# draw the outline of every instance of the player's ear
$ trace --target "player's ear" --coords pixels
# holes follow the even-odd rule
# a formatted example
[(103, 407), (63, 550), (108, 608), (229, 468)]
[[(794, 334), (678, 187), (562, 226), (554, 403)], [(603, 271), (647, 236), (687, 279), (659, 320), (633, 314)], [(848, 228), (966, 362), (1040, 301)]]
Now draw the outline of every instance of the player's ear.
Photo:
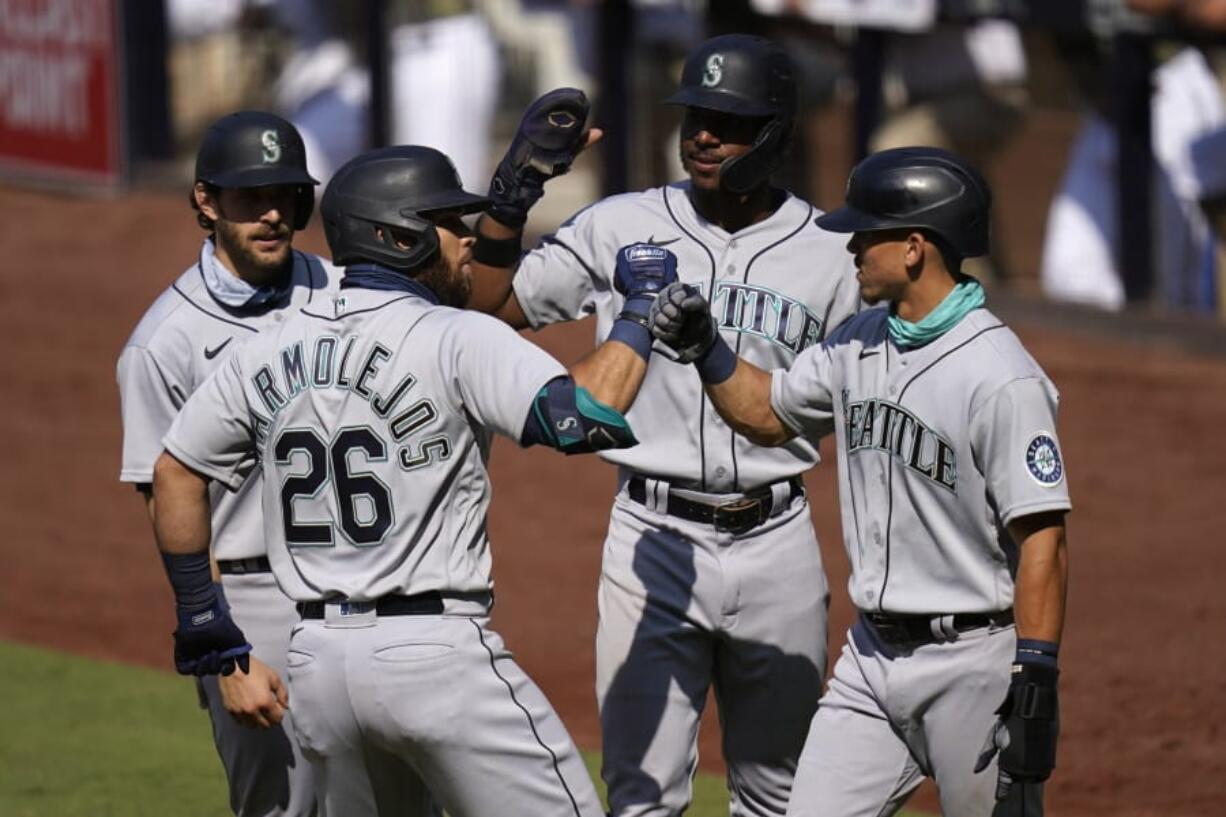
[(904, 259), (905, 266), (910, 270), (920, 268), (924, 262), (926, 249), (925, 244), (925, 237), (919, 231), (912, 231), (905, 236)]
[(215, 194), (217, 192), (208, 185), (201, 181), (196, 181), (192, 192), (198, 211), (208, 219), (215, 222), (221, 217), (220, 205)]

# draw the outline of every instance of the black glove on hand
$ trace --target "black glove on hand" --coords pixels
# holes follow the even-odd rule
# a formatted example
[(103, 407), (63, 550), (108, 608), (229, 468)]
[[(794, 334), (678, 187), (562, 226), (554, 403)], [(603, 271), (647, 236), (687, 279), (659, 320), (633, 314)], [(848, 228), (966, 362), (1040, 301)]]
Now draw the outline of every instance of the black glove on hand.
[(249, 655), (253, 648), (218, 599), (214, 604), (203, 610), (188, 611), (177, 607), (178, 627), (174, 633), (174, 658), (177, 671), (182, 674), (201, 676), (218, 674), (231, 675), (236, 665), (245, 673), (249, 672)]
[(516, 229), (523, 227), (529, 210), (543, 194), (545, 180), (565, 174), (584, 145), (587, 132), (584, 128), (591, 106), (582, 90), (571, 88), (561, 88), (549, 92), (536, 100), (526, 111), (508, 150), (496, 169), (489, 188), (489, 197), (494, 201), (488, 212), (491, 217), (508, 227)]
[(649, 321), (653, 336), (674, 350), (680, 363), (691, 363), (705, 356), (718, 338), (718, 332), (707, 302), (696, 288), (677, 282), (667, 285), (652, 304)]
[(998, 719), (990, 731), (975, 766), (975, 773), (985, 770), (998, 751), (998, 767), (997, 804), (992, 817), (1029, 817), (1042, 814), (1042, 788), (1039, 784), (1049, 777), (1055, 765), (1056, 744), (1059, 732), (1057, 686), (1059, 670), (1053, 665), (1038, 663), (1014, 663), (1010, 684), (1004, 700), (996, 712)]

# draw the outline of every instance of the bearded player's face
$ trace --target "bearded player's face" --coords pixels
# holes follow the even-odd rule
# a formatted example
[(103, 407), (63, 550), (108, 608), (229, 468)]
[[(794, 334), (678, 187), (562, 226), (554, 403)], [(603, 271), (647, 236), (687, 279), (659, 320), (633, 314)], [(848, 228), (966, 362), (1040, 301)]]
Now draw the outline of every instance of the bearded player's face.
[(280, 276), (290, 259), (297, 197), (295, 185), (270, 185), (250, 188), (222, 188), (213, 196), (206, 196), (204, 201), (197, 199), (203, 213), (214, 220), (217, 246), (223, 258), (240, 277), (257, 286), (271, 282)]

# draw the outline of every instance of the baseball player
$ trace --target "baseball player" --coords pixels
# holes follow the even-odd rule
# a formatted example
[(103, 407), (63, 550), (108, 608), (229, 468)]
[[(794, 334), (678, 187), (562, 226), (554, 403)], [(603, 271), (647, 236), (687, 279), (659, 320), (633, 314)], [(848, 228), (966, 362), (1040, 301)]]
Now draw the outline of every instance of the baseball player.
[[(596, 649), (597, 696), (601, 711), (604, 778), (613, 815), (678, 815), (690, 804), (700, 717), (712, 683), (719, 708), (732, 814), (782, 814), (825, 670), (827, 584), (800, 476), (818, 461), (817, 448), (801, 437), (780, 448), (763, 448), (731, 430), (705, 400), (700, 382), (689, 367), (664, 358), (653, 363), (629, 417), (641, 445), (601, 455), (619, 467), (619, 483), (603, 553)], [(595, 315), (598, 340), (612, 335), (625, 300), (614, 287), (616, 248), (640, 240), (674, 251), (681, 280), (710, 294), (721, 331), (741, 354), (765, 368), (784, 367), (858, 309), (859, 301), (842, 240), (813, 224), (819, 210), (769, 183), (792, 130), (796, 91), (788, 58), (776, 44), (762, 38), (730, 34), (708, 40), (688, 56), (679, 91), (667, 101), (685, 107), (679, 149), (689, 180), (601, 201), (581, 211), (519, 261), (519, 234), (531, 196), (519, 194), (526, 174), (514, 172), (515, 144), (495, 175), (490, 192), (496, 203), (478, 225), (478, 282), (471, 305), (496, 314), (518, 329)], [(545, 124), (566, 110), (567, 92), (554, 92), (529, 108), (516, 141), (544, 138)]]
[[(281, 322), (288, 310), (326, 302), (339, 277), (326, 261), (292, 249), (293, 234), (306, 226), (314, 205), (314, 179), (308, 174), (302, 141), (291, 123), (269, 113), (241, 110), (211, 124), (198, 151), (190, 203), (207, 235), (196, 260), (147, 310), (123, 349), (117, 366), (124, 431), (121, 481), (134, 483), (143, 496), (152, 519), (156, 503), (151, 487), (155, 462), (162, 449), (161, 439), (190, 395), (243, 341)], [(215, 486), (212, 509), (212, 550), (226, 601), (255, 648), (249, 672), (200, 680), (201, 700), (210, 712), (216, 746), (229, 782), (231, 807), (236, 815), (315, 815), (314, 784), (309, 766), (300, 755), (289, 715), (278, 708), (270, 719), (261, 706), (284, 692), (269, 681), (283, 671), (290, 630), (297, 618), (291, 601), (278, 590), (265, 555), (258, 473), (232, 493)], [(262, 732), (246, 726), (272, 727)]]
[(664, 290), (653, 318), (655, 334), (694, 361), (714, 405), (735, 429), (765, 445), (783, 445), (797, 437), (836, 433), (844, 536), (851, 564), (850, 595), (859, 612), (815, 717), (802, 755), (788, 815), (889, 815), (896, 812), (925, 775), (935, 778), (947, 817), (1020, 817), (1042, 813), (1041, 784), (1053, 769), (1057, 731), (1057, 656), (1064, 615), (1067, 563), (1063, 514), (1071, 508), (1056, 430), (1057, 391), (1014, 334), (987, 309), (979, 282), (959, 273), (960, 260), (987, 253), (990, 195), (982, 177), (955, 155), (935, 148), (901, 148), (872, 155), (852, 171), (845, 206), (818, 219), (829, 230), (850, 233), (861, 293), (867, 303), (889, 302), (888, 310), (867, 310), (800, 355), (789, 368), (768, 371), (736, 355), (714, 328), (716, 320), (700, 294), (676, 284)]
[[(561, 720), (487, 624), (493, 596), (485, 518), (491, 491), (485, 466), (493, 433), (575, 454), (635, 444), (622, 412), (633, 399), (648, 365), (633, 339), (606, 343), (569, 371), (500, 321), (455, 307), (467, 301), (472, 236), (459, 217), (486, 208), (488, 199), (465, 192), (448, 158), (430, 147), (402, 146), (364, 153), (337, 171), (320, 204), (333, 262), (347, 267), (336, 299), (313, 303), (246, 343), (188, 400), (164, 440), (166, 448), (155, 469), (156, 532), (177, 601), (176, 662), (181, 672), (212, 673), (245, 668), (251, 646), (207, 581), (209, 480), (235, 490), (256, 467), (263, 469), (264, 534), (274, 575), (302, 617), (289, 639), (288, 670), (297, 734), (316, 773), (322, 811), (347, 816), (432, 813), (427, 793), (453, 817), (520, 815), (603, 815), (595, 789)], [(618, 284), (633, 305), (618, 331), (647, 338), (647, 311), (658, 289), (675, 279), (675, 258), (663, 248), (640, 244), (618, 251)]]

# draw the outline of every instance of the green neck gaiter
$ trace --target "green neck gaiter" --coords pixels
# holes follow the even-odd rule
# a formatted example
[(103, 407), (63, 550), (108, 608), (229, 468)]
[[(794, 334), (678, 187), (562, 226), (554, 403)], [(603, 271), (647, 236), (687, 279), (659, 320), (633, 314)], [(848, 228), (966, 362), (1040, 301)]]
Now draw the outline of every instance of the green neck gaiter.
[(974, 278), (964, 277), (935, 309), (918, 322), (913, 323), (897, 317), (892, 307), (888, 322), (889, 335), (896, 345), (902, 348), (916, 348), (927, 344), (946, 333), (971, 311), (984, 305), (986, 300), (982, 285)]

